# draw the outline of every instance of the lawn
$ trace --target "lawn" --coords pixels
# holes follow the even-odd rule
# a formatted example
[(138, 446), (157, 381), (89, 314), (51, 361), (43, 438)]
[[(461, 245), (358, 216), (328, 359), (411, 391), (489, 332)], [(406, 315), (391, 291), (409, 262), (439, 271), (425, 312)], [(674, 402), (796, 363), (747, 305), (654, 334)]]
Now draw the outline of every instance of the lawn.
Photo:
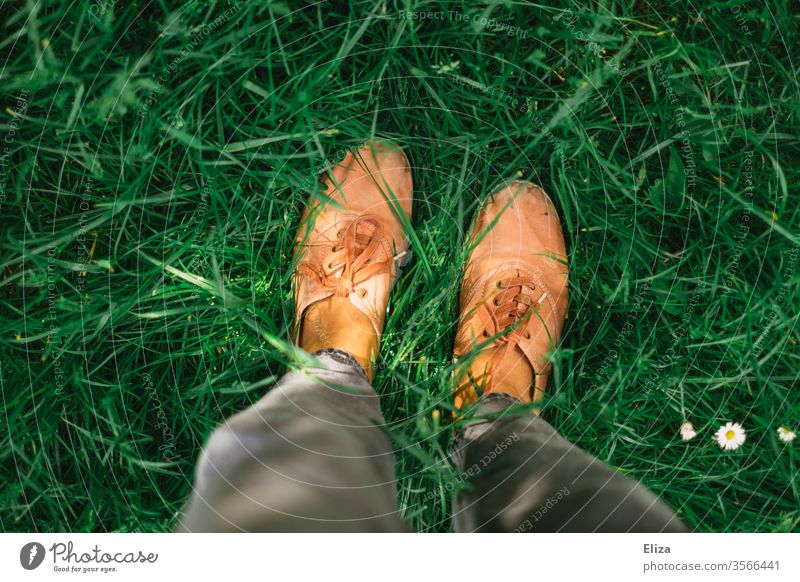
[[(376, 382), (397, 454), (400, 500), (406, 518), (418, 531), (449, 531), (449, 496), (459, 479), (448, 462), (450, 373), (465, 234), (475, 209), (502, 179), (521, 175), (549, 191), (561, 214), (569, 252), (571, 296), (569, 315), (543, 415), (567, 438), (652, 488), (697, 531), (800, 531), (800, 450), (778, 438), (778, 426), (800, 430), (800, 209), (799, 7), (793, 0), (688, 3), (620, 1), (585, 3), (355, 1), (351, 2), (14, 0), (0, 4), (0, 364), (0, 529), (8, 531), (169, 531), (189, 492), (197, 453), (215, 425), (265, 394), (296, 357), (290, 344), (292, 244), (300, 212), (320, 173), (369, 135), (386, 136), (405, 146), (414, 168), (413, 258), (393, 291)], [(713, 438), (721, 424), (741, 422), (748, 438), (738, 450), (723, 451)], [(699, 436), (684, 443), (677, 430), (689, 420)]]

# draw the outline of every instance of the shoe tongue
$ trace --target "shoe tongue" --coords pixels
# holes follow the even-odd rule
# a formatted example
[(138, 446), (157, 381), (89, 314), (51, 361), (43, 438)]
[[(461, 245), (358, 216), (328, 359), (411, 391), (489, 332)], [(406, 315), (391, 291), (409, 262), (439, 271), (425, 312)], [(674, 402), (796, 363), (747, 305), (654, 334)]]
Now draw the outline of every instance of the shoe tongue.
[(371, 243), (375, 235), (375, 226), (369, 222), (365, 221), (361, 221), (355, 225), (354, 248), (357, 255), (363, 252)]
[[(518, 311), (511, 314), (511, 316), (515, 323), (519, 318), (523, 316), (527, 310), (531, 305), (530, 298), (526, 295), (523, 294), (523, 285), (510, 285), (505, 289), (510, 289), (516, 292), (514, 299)], [(516, 269), (508, 272), (509, 274), (506, 278), (506, 280), (514, 278), (518, 280), (523, 277), (522, 271)], [(525, 305), (525, 308), (520, 310), (520, 305)]]
[[(496, 276), (499, 280), (504, 281), (508, 281), (518, 279), (522, 276), (522, 271), (515, 268), (500, 271), (499, 276), (497, 274)], [(504, 287), (507, 289), (513, 287), (509, 285), (510, 286)]]
[[(502, 281), (519, 280), (522, 275), (522, 272), (518, 270), (512, 270), (504, 273), (504, 276), (502, 277)], [(504, 285), (504, 290), (508, 290), (511, 289), (515, 290), (520, 294), (523, 288), (519, 285)]]

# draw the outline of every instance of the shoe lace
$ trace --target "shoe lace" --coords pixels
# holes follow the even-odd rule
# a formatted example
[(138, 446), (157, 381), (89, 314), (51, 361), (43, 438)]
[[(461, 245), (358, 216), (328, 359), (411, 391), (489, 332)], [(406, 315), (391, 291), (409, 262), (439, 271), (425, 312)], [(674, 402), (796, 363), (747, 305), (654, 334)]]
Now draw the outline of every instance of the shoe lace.
[[(492, 386), (494, 382), (495, 370), (502, 370), (507, 359), (521, 339), (532, 338), (526, 324), (533, 313), (533, 308), (543, 303), (548, 295), (547, 291), (543, 291), (538, 299), (534, 300), (536, 285), (533, 280), (515, 272), (497, 280), (496, 285), (501, 291), (491, 300), (484, 303), (476, 312), (483, 325), (482, 335), (484, 339), (500, 334), (493, 343), (504, 349), (496, 349), (487, 362), (486, 369), (478, 380), (468, 373), (465, 380), (455, 393), (462, 396), (474, 392), (475, 387), (485, 390)], [(470, 401), (478, 397), (476, 392), (474, 395), (465, 397)]]
[(322, 288), (340, 297), (346, 297), (355, 292), (361, 297), (366, 296), (366, 289), (359, 287), (360, 284), (390, 267), (389, 260), (376, 261), (375, 257), (380, 248), (383, 226), (377, 219), (368, 215), (362, 215), (352, 220), (345, 228), (338, 231), (337, 241), (331, 249), (335, 255), (327, 265), (327, 271), (324, 266), (303, 262), (298, 265), (298, 271), (312, 278)]
[(529, 277), (521, 276), (518, 272), (498, 280), (496, 284), (501, 291), (490, 301), (484, 304), (485, 309), (481, 319), (484, 324), (484, 337), (490, 337), (510, 328), (509, 332), (496, 339), (497, 343), (515, 344), (522, 338), (529, 339), (531, 335), (524, 324), (530, 316), (532, 307), (538, 305), (543, 302), (547, 294), (543, 293), (535, 302), (532, 296), (536, 289), (535, 284)]

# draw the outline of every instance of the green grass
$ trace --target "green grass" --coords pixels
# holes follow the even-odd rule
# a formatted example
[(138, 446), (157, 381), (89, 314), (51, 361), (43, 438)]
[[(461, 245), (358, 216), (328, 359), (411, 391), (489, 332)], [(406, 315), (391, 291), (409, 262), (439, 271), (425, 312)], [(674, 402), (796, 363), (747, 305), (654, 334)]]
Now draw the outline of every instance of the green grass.
[[(449, 530), (447, 484), (454, 478), (446, 454), (451, 434), (446, 424), (450, 366), (465, 232), (477, 206), (501, 179), (518, 174), (544, 185), (557, 203), (565, 228), (571, 267), (571, 310), (544, 414), (565, 437), (651, 487), (699, 531), (797, 531), (800, 527), (800, 452), (777, 439), (776, 426), (800, 426), (798, 303), (800, 299), (800, 137), (798, 70), (800, 9), (790, 0), (685, 3), (617, 1), (586, 4), (326, 2), (156, 2), (19, 0), (0, 3), (0, 222), (0, 386), (2, 390), (0, 528), (9, 531), (167, 531), (190, 491), (194, 460), (213, 426), (265, 394), (293, 356), (287, 341), (292, 315), (290, 264), (294, 230), (313, 178), (343, 150), (376, 133), (405, 145), (415, 168), (414, 259), (394, 289), (376, 384), (395, 441), (401, 504), (414, 528), (427, 531)], [(744, 447), (724, 454), (710, 437), (728, 420), (742, 422), (748, 432)], [(693, 422), (701, 436), (686, 445), (676, 435), (685, 418)], [(404, 10), (442, 13), (437, 20), (401, 17)]]

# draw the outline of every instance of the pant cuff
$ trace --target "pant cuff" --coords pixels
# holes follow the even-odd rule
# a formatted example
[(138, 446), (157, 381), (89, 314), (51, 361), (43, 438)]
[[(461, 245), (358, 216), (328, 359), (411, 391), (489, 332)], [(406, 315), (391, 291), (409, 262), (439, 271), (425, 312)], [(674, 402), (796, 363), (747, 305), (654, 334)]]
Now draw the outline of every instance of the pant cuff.
[[(491, 430), (498, 428), (519, 414), (511, 411), (504, 413), (509, 409), (522, 404), (520, 400), (508, 394), (498, 392), (485, 394), (479, 397), (474, 406), (474, 415), (475, 419), (462, 426), (457, 427), (451, 448), (451, 456), (456, 465), (460, 467), (463, 462), (464, 450), (469, 444), (478, 439)], [(519, 415), (523, 413), (520, 409)]]
[(324, 363), (329, 365), (328, 367), (344, 372), (354, 371), (362, 378), (368, 382), (369, 381), (365, 370), (351, 354), (342, 350), (331, 348), (327, 348), (315, 352), (311, 355)]

